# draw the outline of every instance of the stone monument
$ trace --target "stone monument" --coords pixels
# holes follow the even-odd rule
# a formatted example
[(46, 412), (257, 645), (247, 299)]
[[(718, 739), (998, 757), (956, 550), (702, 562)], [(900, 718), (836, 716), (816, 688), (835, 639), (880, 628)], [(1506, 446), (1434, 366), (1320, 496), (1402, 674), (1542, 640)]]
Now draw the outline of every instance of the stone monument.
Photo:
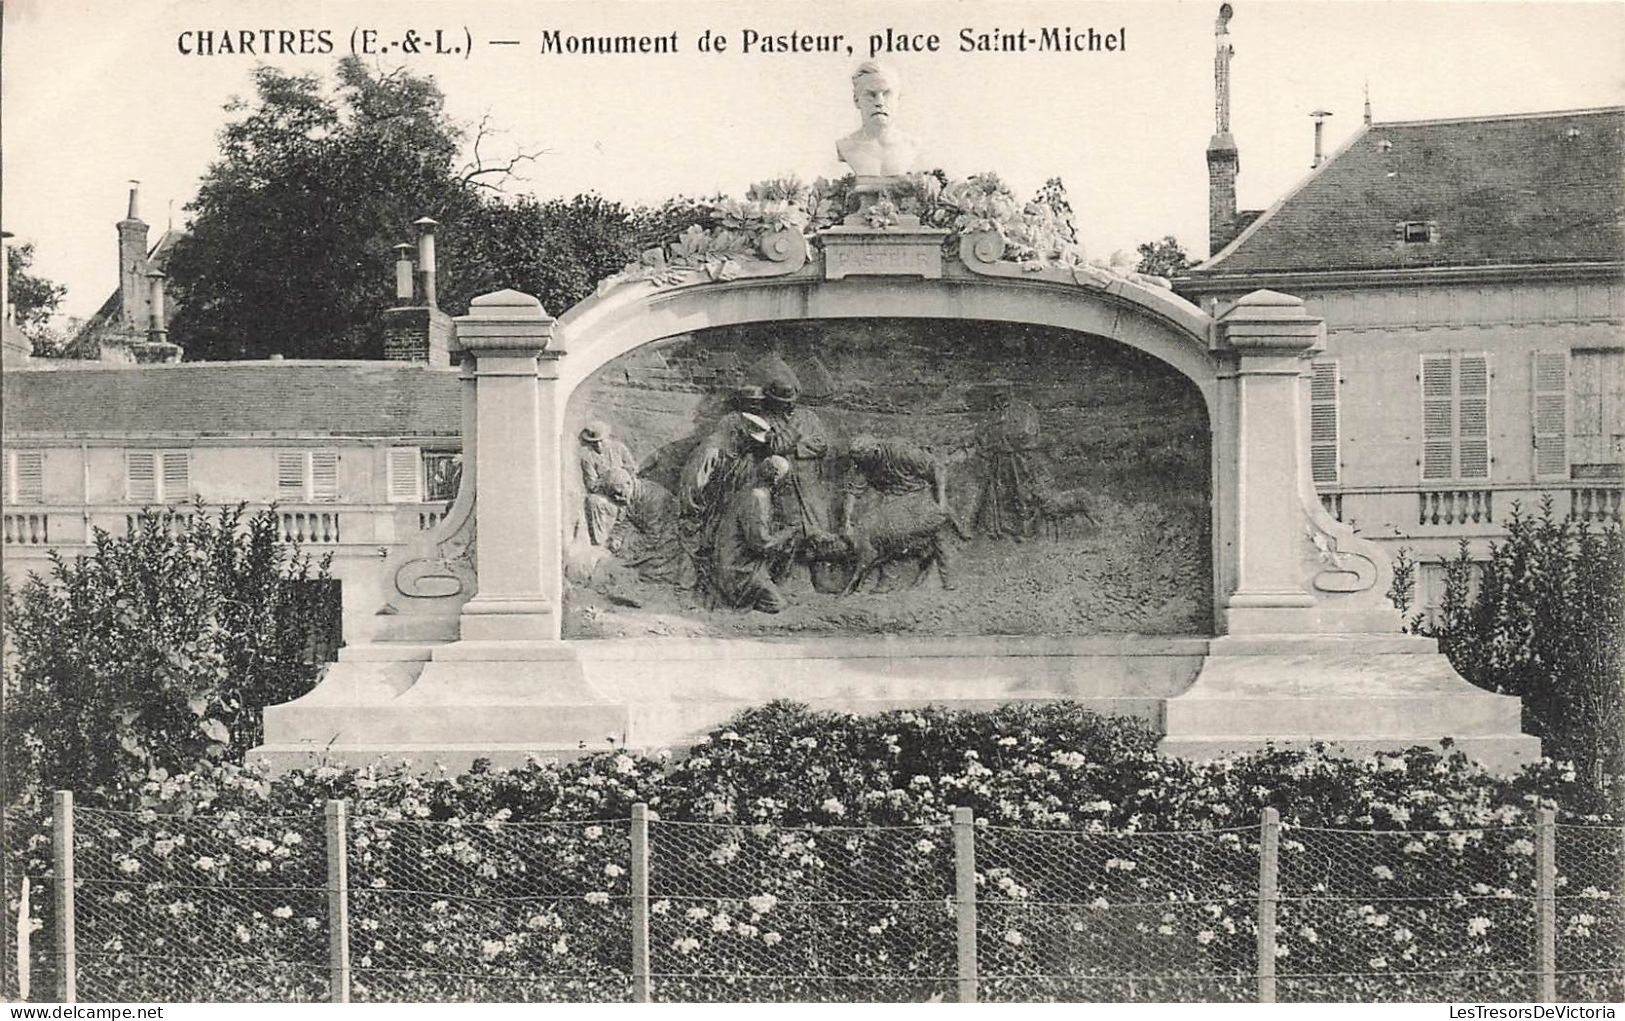
[(1519, 733), (1519, 700), (1476, 689), (1457, 676), (1431, 640), (1401, 634), (1383, 553), (1322, 510), (1310, 476), (1308, 360), (1324, 346), (1324, 325), (1293, 296), (1258, 290), (1216, 318), (1149, 282), (1073, 262), (1012, 260), (1003, 227), (955, 236), (881, 213), (915, 148), (892, 124), (896, 77), (866, 63), (853, 78), (864, 126), (837, 145), (860, 179), (857, 217), (809, 236), (784, 225), (753, 234), (755, 253), (707, 263), (655, 256), (554, 320), (534, 298), (509, 290), (476, 298), (456, 331), (464, 398), (464, 476), (452, 511), (385, 561), (386, 622), (372, 644), (348, 646), (313, 693), (266, 711), (264, 754), (278, 764), (408, 758), (459, 767), (478, 757), (513, 763), (529, 754), (680, 745), (746, 707), (785, 697), (844, 711), (1065, 699), (1161, 724), (1167, 753), (1198, 756), (1322, 740), (1350, 754), (1451, 741), (1500, 768), (1538, 755), (1538, 742)]

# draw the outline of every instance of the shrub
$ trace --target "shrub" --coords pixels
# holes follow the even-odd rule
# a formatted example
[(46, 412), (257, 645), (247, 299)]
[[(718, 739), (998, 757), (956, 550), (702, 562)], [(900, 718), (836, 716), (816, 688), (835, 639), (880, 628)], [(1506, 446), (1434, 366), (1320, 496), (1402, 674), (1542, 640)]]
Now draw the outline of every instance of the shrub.
[(199, 506), (193, 514), (166, 511), (145, 516), (121, 538), (97, 530), (90, 552), (71, 561), (53, 552), (49, 577), (34, 575), (17, 589), (3, 592), (9, 637), (5, 726), (12, 739), (7, 773), (14, 802), (56, 787), (82, 791), (116, 786), (159, 769), (175, 773), (206, 761), (240, 756), (261, 739), (261, 707), (296, 697), (311, 689), (321, 669), (318, 652), (337, 637), (337, 619), (326, 560), (317, 562), (281, 541), (278, 517), (270, 510), (245, 519), (242, 508), (223, 508), (213, 520)]
[[(1476, 686), (1523, 698), (1525, 728), (1540, 737), (1549, 756), (1573, 760), (1592, 776), (1625, 774), (1625, 757), (1621, 745), (1625, 674), (1621, 637), (1625, 632), (1625, 542), (1618, 527), (1599, 531), (1573, 519), (1555, 519), (1547, 496), (1537, 516), (1524, 515), (1515, 504), (1506, 523), (1506, 540), (1491, 544), (1490, 560), (1477, 568), (1464, 541), (1457, 556), (1446, 563), (1446, 588), (1436, 623), (1413, 619), (1410, 629), (1436, 638), (1456, 669)], [(1402, 609), (1408, 605), (1408, 591), (1400, 591)], [(1396, 587), (1408, 560), (1396, 572)]]

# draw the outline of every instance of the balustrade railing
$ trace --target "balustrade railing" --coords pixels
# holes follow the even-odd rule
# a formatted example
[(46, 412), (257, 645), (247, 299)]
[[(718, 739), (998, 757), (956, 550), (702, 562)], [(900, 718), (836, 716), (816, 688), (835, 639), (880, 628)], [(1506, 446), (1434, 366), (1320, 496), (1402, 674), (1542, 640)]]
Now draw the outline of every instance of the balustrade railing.
[(1570, 489), (1570, 511), (1574, 518), (1582, 522), (1619, 524), (1622, 520), (1622, 489), (1615, 487), (1584, 487)]
[(1419, 501), (1418, 525), (1445, 525), (1490, 524), (1494, 522), (1493, 509), (1494, 492), (1490, 490), (1425, 490), (1418, 493)]
[(337, 510), (314, 511), (301, 511), (279, 510), (279, 519), (283, 541), (307, 544), (335, 544), (340, 542), (340, 514)]
[(6, 512), (0, 518), (0, 529), (3, 529), (3, 541), (5, 545), (49, 545), (49, 518), (45, 512)]

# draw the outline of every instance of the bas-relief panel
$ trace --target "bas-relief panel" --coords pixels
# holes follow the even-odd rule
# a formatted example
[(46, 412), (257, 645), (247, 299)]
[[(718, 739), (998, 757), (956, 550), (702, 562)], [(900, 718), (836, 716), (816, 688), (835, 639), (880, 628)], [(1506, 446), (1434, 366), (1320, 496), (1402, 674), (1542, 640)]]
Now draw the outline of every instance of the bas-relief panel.
[(566, 422), (566, 637), (859, 635), (1196, 634), (1212, 629), (1207, 411), (1195, 386), (1164, 363), (1123, 345), (1066, 331), (999, 323), (894, 319), (775, 323), (712, 329), (647, 345), (602, 367), (572, 395)]

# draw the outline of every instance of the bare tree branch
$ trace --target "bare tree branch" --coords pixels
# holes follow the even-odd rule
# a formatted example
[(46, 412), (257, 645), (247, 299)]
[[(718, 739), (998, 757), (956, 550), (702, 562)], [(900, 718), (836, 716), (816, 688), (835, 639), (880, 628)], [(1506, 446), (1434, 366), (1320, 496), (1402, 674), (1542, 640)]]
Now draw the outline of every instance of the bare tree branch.
[(472, 160), (463, 170), (460, 179), (464, 184), (499, 191), (502, 184), (480, 179), (496, 174), (499, 182), (507, 179), (526, 180), (515, 172), (521, 163), (533, 162), (542, 156), (551, 154), (552, 149), (542, 148), (531, 152), (519, 151), (505, 162), (487, 165), (480, 148), (487, 138), (503, 133), (489, 127), (490, 113), (486, 112), (479, 121), (472, 143)]

